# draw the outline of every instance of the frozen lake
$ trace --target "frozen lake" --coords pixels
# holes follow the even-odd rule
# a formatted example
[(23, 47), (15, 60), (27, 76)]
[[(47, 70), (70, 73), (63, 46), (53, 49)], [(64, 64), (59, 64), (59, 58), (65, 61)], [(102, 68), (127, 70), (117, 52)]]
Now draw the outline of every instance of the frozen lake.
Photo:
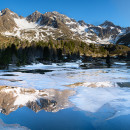
[[(1, 112), (0, 117), (0, 129), (17, 129), (24, 130), (22, 129), (41, 130), (43, 129), (48, 130), (53, 129), (60, 130), (66, 130), (70, 129), (79, 130), (77, 129), (86, 130), (86, 129), (93, 130), (97, 129), (100, 130), (116, 130), (114, 129), (123, 130), (121, 129), (128, 130), (130, 129), (129, 119), (130, 121), (130, 68), (128, 64), (124, 62), (116, 62), (109, 68), (103, 67), (105, 68), (87, 69), (85, 68), (80, 61), (73, 63), (54, 63), (50, 65), (36, 64), (29, 65), (17, 68), (10, 67), (10, 70), (0, 70), (0, 86), (11, 86), (17, 88), (4, 88), (0, 93), (3, 100), (5, 104), (0, 103), (0, 108)], [(6, 98), (10, 96), (13, 101), (11, 103), (3, 98), (3, 94)], [(26, 90), (27, 88), (27, 92), (21, 93)], [(33, 89), (36, 92), (32, 92)], [(13, 93), (11, 96), (11, 91)], [(6, 92), (6, 94), (2, 93)]]

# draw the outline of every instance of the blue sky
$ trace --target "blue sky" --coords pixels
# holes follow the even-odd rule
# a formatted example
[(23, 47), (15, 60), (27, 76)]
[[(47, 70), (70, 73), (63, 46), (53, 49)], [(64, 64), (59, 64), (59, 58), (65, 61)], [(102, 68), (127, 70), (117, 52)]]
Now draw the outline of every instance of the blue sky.
[(24, 16), (24, 17), (30, 14), (36, 10), (37, 10), (42, 13), (53, 11), (57, 11), (68, 16), (77, 20), (83, 20), (87, 23), (95, 24), (96, 25), (100, 24), (106, 20), (107, 20), (111, 21), (117, 25), (124, 26), (122, 27), (130, 26), (130, 0), (1, 0), (0, 5), (0, 10), (5, 9), (3, 8), (8, 8), (20, 15)]

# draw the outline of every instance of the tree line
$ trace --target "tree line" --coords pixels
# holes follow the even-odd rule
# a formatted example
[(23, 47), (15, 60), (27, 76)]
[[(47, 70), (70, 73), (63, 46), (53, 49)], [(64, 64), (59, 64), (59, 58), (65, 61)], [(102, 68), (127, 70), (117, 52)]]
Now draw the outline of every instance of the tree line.
[(8, 66), (8, 64), (15, 64), (19, 66), (22, 65), (29, 64), (33, 62), (39, 61), (40, 62), (49, 61), (56, 62), (61, 61), (65, 61), (76, 60), (81, 58), (81, 56), (92, 57), (107, 57), (108, 53), (110, 55), (126, 55), (126, 54), (129, 49), (129, 48), (124, 46), (118, 45), (105, 45), (87, 44), (83, 42), (68, 40), (70, 41), (52, 41), (50, 40), (49, 42), (45, 42), (41, 41), (37, 42), (32, 41), (31, 43), (27, 41), (16, 41), (12, 43), (6, 44), (0, 44), (0, 66)]

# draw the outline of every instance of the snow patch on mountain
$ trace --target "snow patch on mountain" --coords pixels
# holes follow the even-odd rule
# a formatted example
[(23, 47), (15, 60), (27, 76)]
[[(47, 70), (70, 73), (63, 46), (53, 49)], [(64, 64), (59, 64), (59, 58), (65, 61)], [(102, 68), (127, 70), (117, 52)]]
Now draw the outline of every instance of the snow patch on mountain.
[(100, 44), (107, 44), (114, 43), (114, 41), (111, 36), (110, 37), (102, 39), (98, 37), (97, 39), (97, 43)]
[(0, 15), (1, 17), (3, 13), (0, 11)]
[[(22, 18), (14, 18), (15, 24), (16, 22), (17, 27), (15, 27), (13, 32), (11, 32), (7, 31), (3, 33), (4, 35), (9, 36), (17, 36), (18, 38), (25, 39), (29, 41), (31, 41), (36, 40), (34, 41), (45, 40), (46, 42), (46, 39), (47, 41), (46, 36), (50, 36), (54, 37), (52, 31), (56, 30), (52, 27), (48, 26), (41, 26), (37, 23), (33, 22), (29, 22), (24, 18), (20, 19)], [(31, 35), (30, 32), (31, 30), (33, 34), (34, 32), (34, 35), (33, 36), (29, 36)]]
[(33, 27), (33, 29), (37, 27), (38, 25), (36, 23), (30, 22), (30, 23), (24, 18), (22, 19), (18, 18), (20, 19), (14, 18), (15, 23), (16, 23), (18, 28), (21, 29), (32, 29)]
[(119, 30), (118, 29), (119, 33), (116, 38), (115, 41), (116, 42), (119, 40), (122, 35), (126, 34), (126, 29), (122, 29), (124, 30)]

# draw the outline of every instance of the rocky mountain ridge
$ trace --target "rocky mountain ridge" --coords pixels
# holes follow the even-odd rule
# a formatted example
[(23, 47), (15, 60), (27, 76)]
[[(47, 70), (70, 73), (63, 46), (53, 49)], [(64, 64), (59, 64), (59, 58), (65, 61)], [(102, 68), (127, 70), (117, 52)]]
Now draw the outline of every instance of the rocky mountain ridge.
[[(66, 40), (70, 39), (75, 40), (82, 41), (86, 43), (105, 44), (116, 43), (122, 37), (130, 32), (130, 27), (125, 28), (118, 26), (114, 25), (113, 23), (109, 21), (105, 21), (104, 23), (97, 26), (90, 24), (85, 23), (83, 20), (77, 22), (77, 21), (55, 11), (51, 12), (46, 12), (45, 14), (39, 13), (41, 12), (36, 11), (30, 15), (25, 18), (22, 17), (13, 12), (7, 8), (1, 11), (0, 12), (0, 33), (6, 37), (13, 36), (17, 37), (22, 40), (35, 41), (39, 41), (44, 40), (42, 41), (57, 40)], [(121, 44), (123, 43), (118, 43)]]

